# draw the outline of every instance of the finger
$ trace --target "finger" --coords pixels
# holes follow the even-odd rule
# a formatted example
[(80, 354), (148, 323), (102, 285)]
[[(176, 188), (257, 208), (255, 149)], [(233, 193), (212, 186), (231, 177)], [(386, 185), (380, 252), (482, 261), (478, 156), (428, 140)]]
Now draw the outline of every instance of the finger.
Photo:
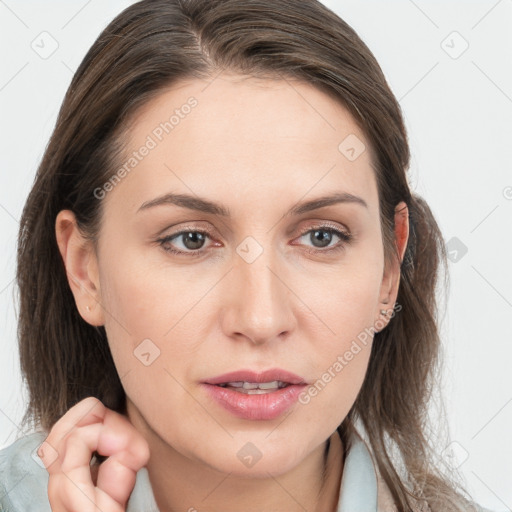
[[(99, 440), (106, 427), (103, 423), (96, 423), (82, 427), (75, 427), (66, 437), (61, 447), (60, 469), (57, 464), (51, 468), (48, 492), (52, 506), (57, 510), (69, 511), (92, 512), (124, 512), (124, 507), (135, 485), (135, 471), (123, 467), (124, 472), (117, 472), (116, 491), (113, 496), (94, 485), (90, 464), (92, 453), (98, 449)], [(108, 434), (115, 436), (115, 432)], [(107, 469), (113, 464), (109, 463)], [(55, 484), (56, 480), (59, 484)]]
[(97, 488), (85, 488), (78, 485), (65, 474), (61, 473), (50, 477), (48, 487), (48, 495), (52, 511), (57, 512), (125, 512), (125, 507), (121, 505), (105, 493)]
[(55, 424), (51, 430), (48, 441), (57, 444), (59, 440), (63, 438), (76, 426), (85, 426), (92, 423), (103, 421), (104, 416), (107, 409), (101, 401), (94, 397), (87, 397), (76, 404), (67, 411)]
[[(137, 471), (149, 461), (149, 447), (146, 441), (125, 416), (107, 408), (96, 398), (88, 397), (75, 405), (55, 424), (45, 442), (52, 447), (57, 454), (56, 461), (50, 464), (42, 457), (49, 473), (54, 476), (63, 472), (67, 478), (66, 489), (70, 490), (64, 495), (69, 497), (66, 502), (69, 506), (79, 498), (85, 507), (82, 499), (93, 500), (95, 496), (105, 502), (110, 498), (120, 505), (125, 505), (135, 485)], [(96, 452), (109, 458), (98, 467), (93, 481), (94, 469), (90, 466), (92, 454)]]
[(97, 398), (91, 397), (87, 397), (68, 410), (54, 425), (46, 438), (40, 446), (38, 450), (38, 454), (47, 469), (57, 460), (63, 440), (70, 432), (74, 428), (78, 425), (86, 425), (103, 420), (106, 408)]
[[(52, 467), (51, 473), (55, 473), (61, 470), (78, 486), (87, 486), (91, 488), (95, 485), (119, 503), (125, 505), (135, 485), (137, 471), (146, 464), (149, 459), (149, 449), (148, 444), (127, 418), (112, 410), (105, 408), (105, 414), (102, 423), (96, 423), (81, 427), (75, 426), (67, 436), (61, 446), (62, 460), (59, 468), (58, 464)], [(90, 463), (94, 450), (109, 458), (99, 466), (97, 475), (94, 483)], [(80, 422), (86, 422), (88, 418), (83, 418)]]
[(135, 484), (137, 472), (148, 462), (150, 454), (148, 444), (144, 438), (126, 418), (111, 410), (107, 410), (104, 421), (104, 427), (100, 435), (98, 450), (101, 454), (109, 455), (108, 459), (100, 465), (98, 474), (97, 487), (105, 492), (121, 504), (126, 504)]
[(50, 469), (50, 474), (54, 473), (56, 469), (69, 475), (73, 472), (73, 475), (82, 475), (78, 482), (82, 484), (87, 484), (92, 486), (92, 481), (90, 464), (93, 452), (97, 449), (102, 430), (105, 426), (101, 423), (96, 423), (82, 427), (75, 427), (66, 437), (62, 445), (60, 453), (60, 469), (54, 464)]
[(125, 416), (106, 408), (103, 423), (105, 427), (99, 440), (98, 451), (100, 454), (109, 456), (116, 454), (122, 464), (134, 470), (137, 470), (147, 463), (150, 455), (148, 443), (142, 435)]
[(109, 496), (119, 504), (125, 507), (134, 488), (136, 481), (136, 475), (137, 471), (127, 467), (122, 464), (113, 455), (99, 466), (97, 482), (97, 488)]

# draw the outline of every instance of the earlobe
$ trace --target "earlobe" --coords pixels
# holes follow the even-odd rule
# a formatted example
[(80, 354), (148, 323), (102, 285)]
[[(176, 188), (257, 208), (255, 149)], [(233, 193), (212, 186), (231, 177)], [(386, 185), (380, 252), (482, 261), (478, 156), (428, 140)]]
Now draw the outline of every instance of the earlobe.
[(76, 305), (80, 314), (85, 321), (94, 326), (99, 326), (104, 324), (103, 314), (100, 301), (100, 293), (98, 269), (95, 253), (91, 243), (83, 237), (79, 230), (74, 213), (70, 210), (61, 210), (56, 218), (55, 227), (56, 239), (66, 272), (71, 290), (74, 296)]

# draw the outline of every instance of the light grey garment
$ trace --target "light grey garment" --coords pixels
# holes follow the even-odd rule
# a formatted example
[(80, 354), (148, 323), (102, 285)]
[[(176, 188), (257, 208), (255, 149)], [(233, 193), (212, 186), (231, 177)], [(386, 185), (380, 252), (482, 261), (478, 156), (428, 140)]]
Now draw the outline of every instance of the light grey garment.
[[(0, 451), (0, 512), (51, 512), (47, 491), (49, 474), (37, 454), (37, 449), (47, 436), (45, 432), (36, 432), (20, 438)], [(358, 436), (353, 436), (345, 460), (340, 489), (340, 497), (337, 512), (378, 512), (377, 503), (377, 478), (372, 459), (364, 441)], [(159, 512), (154, 498), (146, 467), (137, 472), (135, 485), (127, 505), (126, 512)], [(482, 508), (481, 512), (492, 512)]]

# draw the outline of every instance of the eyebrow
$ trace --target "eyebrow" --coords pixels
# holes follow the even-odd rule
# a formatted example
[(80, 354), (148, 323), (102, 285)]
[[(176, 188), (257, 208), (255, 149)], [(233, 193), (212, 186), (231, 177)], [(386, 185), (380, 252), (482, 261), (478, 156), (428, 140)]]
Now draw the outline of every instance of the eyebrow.
[[(168, 193), (164, 195), (143, 203), (136, 212), (145, 210), (162, 205), (174, 205), (196, 211), (224, 217), (231, 217), (230, 210), (223, 205), (200, 197), (183, 194)], [(362, 198), (346, 192), (339, 192), (333, 194), (324, 196), (314, 199), (300, 202), (294, 205), (284, 216), (298, 215), (318, 209), (340, 203), (349, 203), (358, 204), (368, 209), (366, 201)]]

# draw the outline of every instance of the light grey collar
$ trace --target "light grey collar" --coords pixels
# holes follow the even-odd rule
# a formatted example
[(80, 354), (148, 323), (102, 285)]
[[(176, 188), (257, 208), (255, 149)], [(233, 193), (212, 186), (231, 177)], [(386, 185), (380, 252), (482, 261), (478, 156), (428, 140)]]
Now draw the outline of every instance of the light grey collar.
[(337, 512), (377, 512), (377, 479), (372, 459), (365, 443), (358, 435), (354, 435), (351, 439), (351, 446), (346, 456), (342, 476), (340, 490), (340, 497)]

